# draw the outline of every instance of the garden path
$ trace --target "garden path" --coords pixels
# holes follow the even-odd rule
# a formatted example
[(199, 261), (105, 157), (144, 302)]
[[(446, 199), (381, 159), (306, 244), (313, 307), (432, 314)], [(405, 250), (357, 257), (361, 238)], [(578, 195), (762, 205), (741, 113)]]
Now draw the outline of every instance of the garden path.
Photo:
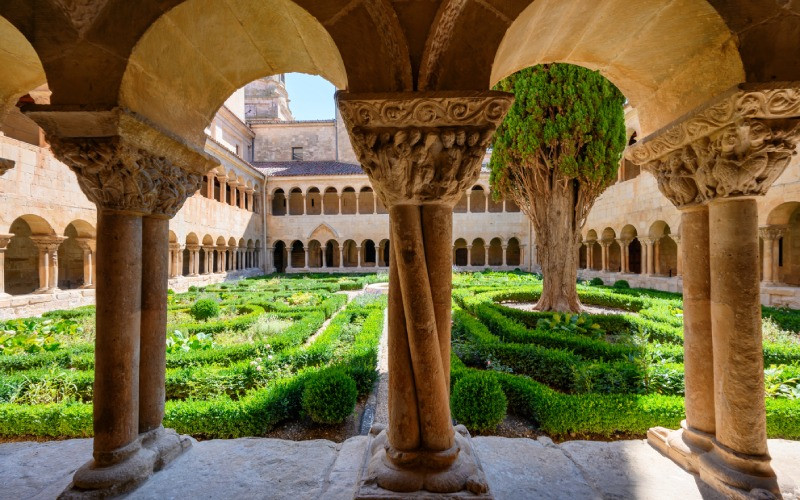
[[(535, 440), (522, 438), (476, 437), (474, 443), (496, 500), (533, 498), (574, 499), (592, 498), (693, 499), (715, 499), (713, 492), (701, 491), (695, 476), (685, 472), (642, 440), (608, 442), (576, 441), (555, 444), (546, 437)], [(331, 499), (352, 499), (367, 440), (367, 436), (358, 436), (339, 444), (324, 440), (303, 441), (299, 442), (264, 438), (250, 438), (196, 442), (186, 453), (126, 498), (133, 499), (210, 498)], [(91, 453), (91, 439), (75, 439), (61, 441), (0, 443), (0, 498), (54, 499), (68, 485), (77, 464), (73, 458)], [(800, 490), (790, 480), (800, 481), (800, 441), (769, 440), (769, 447), (785, 499), (800, 499)]]

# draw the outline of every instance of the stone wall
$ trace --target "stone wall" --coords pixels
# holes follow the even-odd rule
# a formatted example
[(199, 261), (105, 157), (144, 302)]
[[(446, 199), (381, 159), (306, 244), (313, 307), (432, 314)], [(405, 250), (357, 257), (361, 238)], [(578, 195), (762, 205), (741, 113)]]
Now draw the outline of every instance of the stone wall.
[(254, 146), (254, 162), (271, 161), (292, 161), (292, 148), (303, 148), (302, 161), (313, 161), (332, 160), (336, 159), (336, 124), (334, 120), (324, 120), (321, 121), (285, 122), (265, 123), (255, 122), (251, 124), (255, 133)]

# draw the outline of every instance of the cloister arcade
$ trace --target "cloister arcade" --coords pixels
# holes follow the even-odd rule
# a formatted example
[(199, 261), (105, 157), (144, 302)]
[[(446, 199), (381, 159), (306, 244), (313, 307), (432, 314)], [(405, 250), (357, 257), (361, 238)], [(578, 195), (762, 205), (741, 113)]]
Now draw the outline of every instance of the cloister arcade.
[[(353, 187), (348, 185), (340, 191), (331, 186), (321, 189), (312, 185), (304, 190), (299, 187), (274, 187), (269, 194), (269, 215), (275, 216), (294, 215), (326, 215), (389, 214), (388, 210), (374, 193), (372, 187), (368, 186)], [(518, 213), (521, 209), (511, 200), (494, 200), (487, 185), (477, 184), (465, 192), (453, 208), (453, 213)]]
[[(291, 71), (322, 75), (341, 90), (336, 101), (360, 162), (388, 206), (394, 259), (390, 259), (389, 311), (390, 379), (405, 382), (390, 385), (389, 428), (372, 437), (367, 484), (358, 484), (356, 494), (375, 497), (376, 484), (391, 491), (486, 492), (488, 485), (471, 450), (467, 437), (453, 429), (449, 405), (450, 302), (453, 206), (479, 169), (481, 156), (512, 99), (487, 89), (521, 68), (558, 61), (595, 68), (617, 85), (638, 112), (641, 140), (627, 150), (628, 160), (657, 177), (659, 189), (680, 214), (662, 226), (637, 226), (644, 273), (683, 273), (685, 337), (686, 420), (679, 430), (654, 429), (650, 441), (712, 488), (729, 497), (781, 495), (767, 446), (760, 330), (758, 203), (786, 168), (800, 138), (800, 67), (797, 54), (797, 6), (794, 2), (708, 1), (655, 2), (551, 0), (503, 2), (381, 2), (326, 0), (138, 1), (134, 10), (123, 0), (69, 4), (58, 0), (0, 3), (0, 67), (18, 69), (0, 74), (0, 105), (4, 111), (44, 82), (52, 92), (51, 104), (24, 104), (24, 113), (42, 127), (55, 155), (71, 167), (97, 209), (97, 294), (93, 457), (73, 475), (73, 488), (100, 496), (130, 490), (185, 449), (184, 441), (161, 426), (164, 414), (165, 333), (169, 238), (168, 222), (219, 162), (204, 153), (206, 127), (229, 94), (262, 75)], [(630, 249), (616, 241), (623, 229), (599, 224), (585, 254), (589, 267), (611, 268), (611, 242), (619, 244), (620, 267), (631, 266)], [(794, 238), (770, 232), (763, 252), (780, 261)], [(340, 213), (357, 212), (356, 190), (342, 192)], [(490, 210), (487, 195), (471, 190), (467, 208)], [(152, 177), (139, 175), (144, 164), (163, 182), (152, 192), (144, 188)], [(47, 283), (56, 287), (54, 259), (46, 257)], [(190, 269), (200, 272), (199, 249), (189, 249)], [(304, 194), (290, 190), (289, 213), (304, 213), (291, 202)], [(483, 237), (484, 250), (468, 256), (471, 263), (487, 259)], [(351, 263), (355, 241), (341, 242)], [(792, 222), (793, 213), (774, 217), (777, 223)], [(650, 200), (638, 195), (633, 202), (645, 206)], [(127, 175), (130, 183), (116, 183), (119, 174)], [(673, 255), (680, 244), (685, 262)], [(685, 155), (700, 150), (694, 164)], [(226, 261), (236, 261), (237, 253), (226, 252)], [(423, 105), (425, 114), (409, 111)], [(402, 162), (408, 170), (390, 168)]]

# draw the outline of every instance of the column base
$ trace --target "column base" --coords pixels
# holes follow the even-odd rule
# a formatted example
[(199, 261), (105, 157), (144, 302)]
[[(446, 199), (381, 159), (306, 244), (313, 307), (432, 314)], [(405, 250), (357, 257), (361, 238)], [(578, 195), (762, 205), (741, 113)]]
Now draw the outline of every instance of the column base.
[[(434, 496), (438, 498), (463, 499), (492, 499), (488, 484), (480, 462), (474, 451), (468, 431), (463, 425), (455, 426), (455, 446), (450, 450), (436, 453), (431, 452), (403, 453), (395, 451), (408, 465), (402, 468), (388, 459), (387, 454), (392, 452), (384, 425), (376, 424), (370, 429), (370, 435), (360, 473), (355, 499), (365, 500), (415, 498)], [(457, 455), (455, 461), (451, 463), (453, 454)]]
[(661, 427), (655, 427), (648, 430), (647, 439), (649, 444), (688, 472), (699, 473), (699, 457), (710, 450), (712, 446), (713, 435), (694, 429), (689, 428), (683, 419), (680, 429), (672, 430)]
[(700, 457), (699, 462), (699, 473), (701, 480), (728, 498), (737, 500), (782, 498), (777, 478), (770, 464), (771, 459), (770, 455), (748, 455), (736, 452), (722, 445), (715, 438), (712, 450)]
[(160, 427), (139, 435), (133, 443), (114, 453), (125, 457), (118, 462), (107, 466), (100, 466), (94, 458), (77, 470), (70, 485), (58, 498), (63, 500), (105, 498), (120, 495), (134, 490), (149, 478), (155, 472), (160, 470), (191, 446), (190, 437), (178, 435), (174, 430)]

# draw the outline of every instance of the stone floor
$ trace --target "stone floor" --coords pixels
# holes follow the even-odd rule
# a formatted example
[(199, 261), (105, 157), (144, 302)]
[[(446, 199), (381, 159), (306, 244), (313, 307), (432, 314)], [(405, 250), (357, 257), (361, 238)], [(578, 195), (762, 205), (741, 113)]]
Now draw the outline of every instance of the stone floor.
[[(572, 441), (556, 445), (545, 437), (538, 440), (480, 437), (473, 440), (496, 499), (552, 498), (557, 499), (675, 499), (686, 500), (715, 497), (701, 490), (695, 477), (686, 473), (641, 440), (609, 442)], [(309, 499), (351, 499), (367, 437), (355, 437), (341, 444), (321, 440), (300, 442), (257, 438), (195, 442), (190, 450), (127, 497), (133, 499), (157, 499), (208, 498), (243, 499), (260, 498), (302, 500)], [(91, 453), (91, 439), (38, 443), (0, 443), (0, 499), (53, 499), (67, 486), (74, 471)], [(781, 481), (785, 499), (798, 499), (800, 479), (800, 442), (770, 439), (770, 449)]]

